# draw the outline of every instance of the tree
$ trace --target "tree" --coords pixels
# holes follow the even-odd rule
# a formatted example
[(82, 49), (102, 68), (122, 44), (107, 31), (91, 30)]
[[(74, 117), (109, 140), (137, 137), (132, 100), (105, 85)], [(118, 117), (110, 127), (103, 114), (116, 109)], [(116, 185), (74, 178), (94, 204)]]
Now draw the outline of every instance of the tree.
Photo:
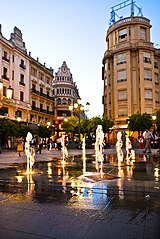
[(50, 137), (52, 133), (52, 132), (51, 128), (47, 128), (47, 127), (43, 125), (39, 125), (41, 126), (38, 126), (39, 130), (39, 134), (38, 132), (39, 137), (44, 138), (50, 138)]
[(64, 120), (62, 124), (62, 126), (63, 130), (67, 133), (72, 133), (73, 136), (75, 133), (78, 133), (79, 120), (77, 116), (70, 116), (66, 121)]
[(102, 120), (102, 124), (103, 130), (105, 133), (109, 133), (111, 127), (112, 128), (114, 124), (114, 123), (112, 119), (108, 117), (104, 117), (103, 115)]
[(19, 126), (14, 122), (6, 118), (0, 118), (0, 126), (2, 131), (2, 135), (5, 137), (12, 136), (17, 136), (19, 132)]
[(140, 114), (141, 113), (137, 113), (130, 116), (128, 117), (130, 118), (125, 121), (129, 124), (128, 125), (129, 130), (134, 131), (138, 131), (138, 132), (139, 137), (141, 133), (145, 131), (145, 129), (150, 129), (152, 125), (152, 118), (150, 114), (146, 113)]

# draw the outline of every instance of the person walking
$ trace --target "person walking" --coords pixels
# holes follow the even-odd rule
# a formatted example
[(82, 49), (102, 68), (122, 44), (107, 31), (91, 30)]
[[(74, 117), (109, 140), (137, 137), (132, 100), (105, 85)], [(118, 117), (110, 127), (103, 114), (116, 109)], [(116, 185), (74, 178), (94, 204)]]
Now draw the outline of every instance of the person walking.
[(24, 138), (20, 137), (18, 138), (17, 139), (17, 151), (19, 156), (21, 156), (21, 152), (23, 151), (23, 142), (24, 144), (23, 139)]
[(146, 129), (143, 134), (143, 137), (145, 141), (145, 148), (144, 152), (146, 153), (148, 153), (146, 152), (151, 153), (151, 139), (153, 138), (153, 134), (150, 132), (152, 131), (150, 131), (147, 129)]

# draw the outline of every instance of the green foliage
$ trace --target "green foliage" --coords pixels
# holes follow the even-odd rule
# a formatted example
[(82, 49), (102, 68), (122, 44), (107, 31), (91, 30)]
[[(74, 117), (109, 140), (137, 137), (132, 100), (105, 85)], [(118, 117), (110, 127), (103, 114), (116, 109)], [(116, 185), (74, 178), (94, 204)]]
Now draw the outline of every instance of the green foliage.
[(39, 137), (44, 138), (50, 138), (52, 133), (52, 132), (51, 128), (47, 128), (47, 127), (43, 125), (39, 125), (41, 126), (38, 126), (39, 130), (39, 134), (38, 132)]
[(112, 128), (114, 124), (113, 120), (111, 118), (107, 117), (102, 117), (102, 123), (103, 131), (106, 132), (104, 133), (109, 132), (110, 128)]
[(71, 116), (66, 120), (68, 121), (63, 121), (62, 125), (63, 129), (66, 133), (70, 133), (70, 132), (74, 134), (75, 133), (77, 132), (78, 134), (78, 130), (79, 120), (77, 116)]
[(130, 118), (125, 121), (129, 124), (128, 125), (129, 130), (134, 131), (138, 131), (139, 135), (141, 134), (139, 133), (145, 131), (146, 128), (150, 129), (152, 125), (152, 119), (151, 115), (146, 113), (140, 114), (141, 113), (136, 113), (129, 117)]
[(89, 123), (87, 129), (89, 133), (95, 133), (98, 125), (102, 125), (102, 119), (99, 117), (92, 117), (89, 121)]
[(14, 122), (6, 118), (0, 118), (0, 127), (2, 132), (2, 136), (3, 135), (7, 136), (5, 137), (10, 136), (17, 136), (19, 132), (19, 126)]

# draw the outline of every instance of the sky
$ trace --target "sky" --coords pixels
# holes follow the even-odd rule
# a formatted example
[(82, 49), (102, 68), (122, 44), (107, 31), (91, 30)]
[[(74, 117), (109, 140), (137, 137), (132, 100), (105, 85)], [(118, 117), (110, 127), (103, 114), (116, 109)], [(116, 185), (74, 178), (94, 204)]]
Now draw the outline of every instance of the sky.
[[(27, 52), (31, 52), (31, 56), (36, 59), (38, 57), (42, 65), (45, 61), (47, 67), (52, 67), (55, 73), (65, 60), (68, 67), (69, 67), (73, 77), (73, 81), (76, 82), (83, 104), (90, 102), (90, 109), (87, 114), (89, 118), (96, 116), (102, 117), (103, 113), (102, 97), (103, 93), (102, 66), (102, 61), (104, 54), (107, 49), (106, 39), (106, 35), (109, 24), (111, 8), (112, 7), (123, 2), (119, 0), (29, 0), (25, 1), (19, 0), (0, 0), (0, 23), (2, 26), (2, 34), (5, 38), (10, 39), (10, 35), (13, 31), (14, 27), (16, 26), (21, 30), (23, 39), (26, 45)], [(136, 0), (135, 4), (142, 9), (143, 16), (149, 18), (152, 26), (151, 31), (151, 42), (155, 43), (160, 45), (160, 18), (159, 14), (160, 8), (160, 0)], [(130, 15), (130, 5), (116, 12), (118, 16), (129, 17)], [(139, 10), (135, 7), (134, 11), (136, 17)], [(115, 20), (119, 20), (117, 16)]]

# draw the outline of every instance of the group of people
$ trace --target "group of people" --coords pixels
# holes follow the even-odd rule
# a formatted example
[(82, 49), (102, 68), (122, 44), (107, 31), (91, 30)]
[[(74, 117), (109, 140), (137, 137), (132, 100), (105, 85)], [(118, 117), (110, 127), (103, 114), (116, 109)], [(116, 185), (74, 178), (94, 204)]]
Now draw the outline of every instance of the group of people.
[[(30, 147), (31, 146), (35, 148), (35, 152), (37, 153), (38, 151), (41, 155), (42, 147), (43, 149), (43, 144), (42, 139), (37, 136), (36, 136), (34, 137), (33, 137), (30, 143)], [(16, 141), (17, 145), (17, 151), (19, 156), (21, 156), (21, 152), (25, 151), (24, 150), (25, 143), (23, 137), (18, 137)]]

